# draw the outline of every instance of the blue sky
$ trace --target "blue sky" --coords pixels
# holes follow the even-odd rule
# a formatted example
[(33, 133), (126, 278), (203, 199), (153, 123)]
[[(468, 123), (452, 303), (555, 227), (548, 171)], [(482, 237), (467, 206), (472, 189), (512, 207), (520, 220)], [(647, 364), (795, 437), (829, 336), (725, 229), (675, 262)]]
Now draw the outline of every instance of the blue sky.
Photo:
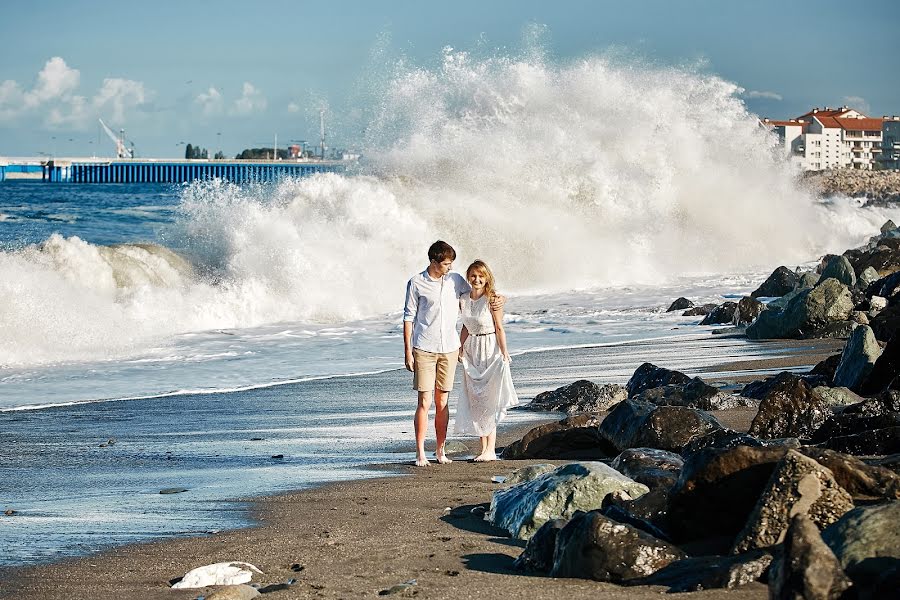
[(804, 1), (653, 0), (644, 2), (495, 0), (440, 2), (346, 0), (342, 2), (194, 0), (142, 2), (95, 0), (4, 3), (0, 19), (0, 156), (109, 154), (111, 145), (104, 135), (98, 142), (97, 116), (126, 131), (141, 156), (183, 155), (183, 141), (232, 154), (246, 148), (299, 139), (317, 140), (319, 106), (329, 107), (329, 133), (336, 146), (353, 146), (360, 126), (347, 116), (361, 97), (359, 90), (382, 66), (402, 55), (407, 62), (428, 66), (437, 63), (444, 46), (489, 53), (516, 52), (537, 24), (550, 60), (564, 62), (612, 51), (657, 65), (687, 65), (738, 83), (748, 108), (759, 115), (780, 118), (795, 116), (814, 106), (849, 104), (875, 116), (900, 113), (900, 82), (897, 62), (900, 4), (894, 0)]

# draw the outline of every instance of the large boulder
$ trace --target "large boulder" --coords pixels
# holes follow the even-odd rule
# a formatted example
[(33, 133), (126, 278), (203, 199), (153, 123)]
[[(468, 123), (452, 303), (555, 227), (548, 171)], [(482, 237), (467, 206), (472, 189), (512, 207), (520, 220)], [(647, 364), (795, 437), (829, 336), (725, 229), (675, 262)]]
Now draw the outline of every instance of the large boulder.
[(679, 297), (679, 298), (672, 302), (666, 312), (672, 312), (678, 310), (683, 310), (688, 309), (694, 307), (694, 303), (691, 301), (683, 297)]
[(599, 435), (608, 448), (614, 449), (613, 454), (617, 454), (626, 448), (633, 447), (632, 441), (636, 437), (638, 429), (643, 425), (646, 417), (658, 407), (651, 403), (628, 399), (616, 405), (603, 420), (598, 429)]
[(565, 519), (551, 519), (543, 524), (528, 541), (524, 550), (514, 562), (514, 567), (518, 570), (527, 572), (546, 573), (550, 571), (553, 565), (553, 560), (557, 537), (562, 528), (569, 522)]
[(878, 279), (871, 283), (866, 289), (865, 293), (866, 297), (871, 298), (875, 296), (886, 298), (890, 298), (900, 291), (900, 271), (898, 271)]
[(708, 314), (717, 308), (717, 305), (713, 303), (708, 303), (700, 306), (695, 306), (683, 312), (681, 316), (704, 316)]
[(896, 566), (900, 557), (900, 501), (894, 501), (881, 505), (855, 508), (847, 513), (839, 520), (822, 531), (822, 537), (838, 558), (847, 574), (857, 583), (876, 582), (881, 572)]
[(868, 377), (881, 354), (882, 350), (875, 337), (873, 330), (868, 325), (861, 325), (854, 330), (844, 347), (841, 360), (835, 372), (834, 379), (834, 385), (855, 389)]
[(844, 387), (838, 387), (818, 386), (813, 389), (813, 393), (824, 401), (826, 405), (832, 408), (840, 408), (861, 402), (865, 399), (848, 388)]
[(749, 296), (743, 298), (738, 302), (736, 310), (734, 314), (733, 324), (738, 326), (747, 325), (754, 321), (766, 308), (765, 304)]
[(851, 495), (855, 501), (870, 502), (874, 500), (891, 499), (900, 499), (900, 475), (882, 466), (866, 463), (856, 457), (831, 450), (810, 446), (799, 449), (801, 453), (811, 458), (824, 467), (830, 470), (837, 484)]
[(754, 447), (741, 445), (731, 448), (706, 448), (687, 458), (676, 485), (672, 488), (669, 503), (669, 529), (675, 539), (683, 541), (698, 540), (722, 536), (728, 539), (729, 544), (744, 526), (760, 495), (767, 484), (776, 465), (788, 450), (783, 447)]
[(768, 439), (788, 437), (808, 438), (822, 425), (831, 413), (827, 405), (821, 397), (815, 395), (806, 381), (798, 377), (783, 377), (772, 386), (761, 401), (758, 412), (751, 423), (748, 433), (753, 436)]
[(667, 385), (646, 389), (634, 397), (635, 400), (648, 402), (661, 406), (681, 406), (709, 411), (751, 406), (756, 404), (748, 401), (744, 398), (723, 392), (717, 388), (706, 383), (699, 377), (695, 377), (687, 383), (682, 385)]
[(600, 426), (598, 430), (600, 437), (619, 452), (628, 448), (645, 447), (678, 452), (693, 439), (721, 427), (718, 421), (710, 414), (701, 410), (677, 406), (659, 406), (630, 399), (616, 405)]
[(683, 447), (680, 453), (683, 458), (687, 460), (693, 455), (707, 448), (725, 449), (743, 445), (756, 447), (765, 445), (755, 438), (745, 433), (738, 432), (727, 428), (712, 431), (702, 436), (696, 437)]
[(673, 562), (649, 576), (627, 581), (627, 585), (652, 585), (668, 587), (667, 593), (676, 593), (715, 589), (730, 589), (760, 580), (768, 570), (772, 559), (772, 554), (767, 550), (757, 550), (734, 556), (707, 556), (691, 557)]
[(769, 600), (840, 600), (845, 592), (853, 585), (845, 574), (840, 563), (831, 550), (823, 541), (815, 524), (806, 515), (798, 514), (792, 519), (783, 545), (776, 554), (769, 571)]
[(870, 266), (866, 266), (859, 274), (857, 282), (857, 286), (859, 289), (866, 290), (869, 286), (880, 278), (880, 275), (877, 270)]
[(798, 282), (799, 276), (793, 271), (784, 266), (780, 266), (754, 291), (750, 294), (752, 298), (764, 297), (777, 297), (782, 296), (792, 291)]
[(701, 320), (700, 325), (707, 325), (731, 323), (734, 321), (736, 311), (738, 307), (737, 303), (731, 301), (727, 301), (717, 307), (705, 316), (703, 320)]
[(774, 545), (782, 541), (793, 515), (805, 514), (821, 529), (836, 521), (854, 506), (852, 496), (838, 485), (830, 471), (812, 459), (794, 450), (788, 450), (785, 456), (780, 460), (741, 533), (736, 539), (731, 553), (737, 554)]
[(829, 449), (853, 455), (884, 455), (900, 452), (900, 412), (884, 412), (880, 414), (872, 414), (866, 411), (885, 406), (876, 400), (870, 400), (849, 407), (842, 412), (829, 418), (814, 433), (811, 438), (812, 442)]
[(666, 385), (683, 385), (690, 382), (691, 378), (684, 373), (659, 367), (651, 363), (643, 363), (633, 374), (626, 385), (628, 397), (632, 398), (645, 390)]
[(821, 283), (829, 278), (834, 278), (846, 286), (852, 288), (856, 286), (857, 282), (857, 278), (853, 267), (848, 259), (844, 256), (834, 256), (827, 264), (822, 272), (820, 279), (817, 283)]
[(680, 455), (663, 450), (651, 448), (631, 448), (623, 451), (610, 463), (611, 467), (638, 482), (648, 486), (651, 490), (658, 487), (670, 488), (676, 482), (684, 462)]
[(578, 380), (571, 384), (556, 389), (538, 394), (531, 403), (522, 408), (527, 410), (546, 411), (564, 411), (570, 414), (592, 412), (604, 412), (612, 405), (625, 399), (628, 395), (622, 386), (615, 384), (608, 384), (600, 385), (587, 380)]
[(897, 337), (897, 332), (900, 331), (900, 301), (887, 306), (870, 320), (870, 324), (877, 339), (888, 343)]
[(543, 524), (552, 518), (569, 518), (577, 511), (599, 509), (608, 494), (616, 492), (635, 498), (649, 491), (648, 487), (638, 483), (600, 462), (585, 462), (565, 465), (528, 481), (494, 492), (487, 518), (494, 525), (506, 530), (513, 538), (528, 539)]
[(900, 381), (900, 344), (900, 337), (887, 343), (884, 349), (878, 357), (868, 374), (859, 385), (859, 391), (862, 395), (871, 396), (896, 386)]
[(807, 338), (827, 335), (832, 328), (847, 320), (855, 305), (849, 288), (832, 277), (820, 282), (814, 289), (800, 291), (787, 304), (782, 311), (767, 310), (760, 314), (759, 318), (747, 328), (747, 334), (750, 339), (789, 338)]
[(601, 509), (604, 514), (618, 521), (628, 523), (639, 528), (664, 541), (671, 541), (671, 537), (668, 533), (669, 529), (669, 506), (670, 488), (661, 486), (652, 488), (648, 493), (634, 499), (629, 499), (615, 493), (607, 496)]
[(583, 578), (618, 583), (649, 575), (675, 561), (686, 557), (683, 551), (672, 545), (661, 541), (631, 526), (614, 521), (604, 516), (598, 510), (575, 515), (558, 534), (553, 567), (549, 576), (556, 577)]
[(500, 456), (505, 459), (598, 459), (616, 455), (617, 450), (609, 446), (599, 434), (598, 427), (602, 419), (599, 415), (587, 413), (568, 417), (558, 422), (544, 424), (532, 429), (520, 439), (507, 445)]

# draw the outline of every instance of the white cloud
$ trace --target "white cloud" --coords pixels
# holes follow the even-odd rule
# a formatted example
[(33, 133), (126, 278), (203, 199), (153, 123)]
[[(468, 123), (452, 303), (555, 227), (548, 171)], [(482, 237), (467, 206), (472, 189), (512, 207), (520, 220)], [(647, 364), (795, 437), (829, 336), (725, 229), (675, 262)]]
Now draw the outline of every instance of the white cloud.
[(80, 71), (68, 66), (63, 58), (57, 56), (48, 60), (37, 75), (34, 87), (25, 91), (17, 81), (7, 80), (0, 83), (0, 120), (9, 120), (33, 112), (36, 119), (42, 119), (45, 125), (52, 128), (84, 129), (100, 114), (112, 123), (124, 123), (127, 118), (126, 112), (146, 104), (149, 95), (142, 82), (121, 78), (106, 78), (97, 92), (91, 97), (77, 93), (80, 85)]
[(124, 123), (126, 119), (126, 109), (137, 107), (146, 102), (147, 96), (142, 82), (118, 78), (107, 78), (98, 92), (93, 99), (92, 103), (97, 113), (107, 114), (111, 123)]
[(863, 113), (868, 114), (871, 110), (869, 103), (863, 98), (859, 96), (847, 96), (843, 98), (842, 104)]
[(24, 94), (25, 108), (33, 108), (56, 98), (65, 97), (78, 88), (80, 81), (80, 72), (76, 69), (71, 69), (61, 57), (52, 57), (38, 74), (36, 84), (33, 89)]
[(760, 91), (752, 90), (744, 93), (745, 98), (755, 99), (759, 98), (775, 100), (779, 101), (783, 100), (783, 96), (775, 92), (769, 91)]
[(267, 101), (260, 91), (255, 88), (250, 82), (244, 82), (242, 90), (242, 96), (234, 102), (231, 113), (235, 115), (246, 115), (255, 112), (261, 112), (265, 110), (267, 106)]
[(194, 102), (200, 106), (202, 114), (206, 116), (213, 116), (221, 113), (223, 108), (223, 100), (222, 95), (215, 87), (211, 87), (205, 92), (201, 93), (196, 97)]

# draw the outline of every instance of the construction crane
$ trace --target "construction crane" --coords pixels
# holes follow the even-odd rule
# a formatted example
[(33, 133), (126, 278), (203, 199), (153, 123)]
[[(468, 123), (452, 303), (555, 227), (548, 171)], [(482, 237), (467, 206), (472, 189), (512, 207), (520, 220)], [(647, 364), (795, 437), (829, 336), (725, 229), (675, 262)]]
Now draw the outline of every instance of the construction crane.
[(120, 130), (120, 136), (117, 137), (113, 131), (100, 119), (97, 119), (105, 132), (111, 140), (115, 143), (116, 149), (116, 154), (117, 158), (134, 158), (134, 147), (132, 142), (131, 148), (126, 148), (124, 130)]

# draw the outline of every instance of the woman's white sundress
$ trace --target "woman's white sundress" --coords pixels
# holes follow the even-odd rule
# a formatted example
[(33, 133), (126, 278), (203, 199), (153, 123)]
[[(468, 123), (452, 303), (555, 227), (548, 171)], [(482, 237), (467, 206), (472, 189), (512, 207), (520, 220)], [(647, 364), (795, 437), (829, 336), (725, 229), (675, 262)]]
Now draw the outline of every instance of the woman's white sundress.
[(494, 324), (486, 295), (474, 301), (467, 294), (462, 297), (461, 318), (469, 334), (464, 344), (461, 363), (463, 368), (463, 383), (458, 404), (454, 429), (456, 434), (486, 436), (493, 432), (504, 417), (508, 408), (519, 403), (512, 381), (509, 363), (504, 361), (494, 330)]

